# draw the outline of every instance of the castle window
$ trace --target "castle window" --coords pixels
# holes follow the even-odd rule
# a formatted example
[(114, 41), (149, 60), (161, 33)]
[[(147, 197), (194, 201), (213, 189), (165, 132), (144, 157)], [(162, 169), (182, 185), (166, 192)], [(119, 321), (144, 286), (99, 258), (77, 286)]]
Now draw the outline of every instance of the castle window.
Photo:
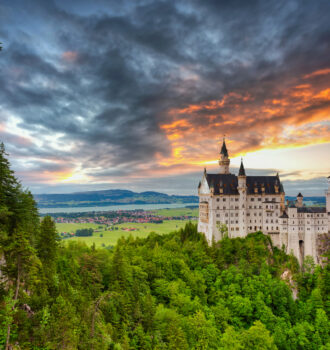
[(216, 214), (216, 217), (220, 217), (220, 214)]
[(248, 216), (250, 216), (250, 213), (245, 214)]
[(219, 198), (217, 198), (217, 202), (219, 202)]
[(254, 198), (251, 198), (251, 201), (254, 201)]
[(260, 211), (259, 216), (262, 216), (262, 213)]
[(226, 198), (223, 198), (224, 203), (226, 200)]
[(258, 198), (258, 201), (261, 201), (261, 198)]
[(238, 198), (235, 198), (236, 203), (238, 200)]
[(238, 213), (237, 212), (235, 216), (238, 217)]
[(228, 217), (228, 213), (225, 213), (225, 216)]

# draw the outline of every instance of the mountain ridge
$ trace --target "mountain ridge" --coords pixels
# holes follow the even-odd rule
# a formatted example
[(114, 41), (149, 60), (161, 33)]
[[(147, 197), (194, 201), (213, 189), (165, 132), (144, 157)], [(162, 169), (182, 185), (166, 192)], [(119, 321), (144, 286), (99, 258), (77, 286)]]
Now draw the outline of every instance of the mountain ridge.
[(114, 189), (107, 190), (74, 192), (62, 194), (36, 194), (34, 196), (39, 208), (73, 207), (82, 206), (100, 206), (134, 204), (168, 204), (177, 203), (181, 204), (192, 203), (198, 203), (198, 196), (170, 195), (164, 193), (153, 191), (135, 192), (130, 190)]
[[(35, 194), (34, 196), (39, 208), (75, 207), (103, 206), (114, 205), (137, 204), (172, 204), (176, 203), (180, 204), (195, 203), (199, 201), (198, 196), (190, 195), (169, 195), (161, 192), (153, 191), (133, 192), (135, 191), (120, 189), (108, 189), (110, 190), (85, 191), (69, 193), (49, 194)], [(325, 202), (325, 198), (320, 196), (303, 197), (305, 201), (311, 201), (323, 205)], [(286, 199), (295, 200), (295, 196), (286, 196)]]

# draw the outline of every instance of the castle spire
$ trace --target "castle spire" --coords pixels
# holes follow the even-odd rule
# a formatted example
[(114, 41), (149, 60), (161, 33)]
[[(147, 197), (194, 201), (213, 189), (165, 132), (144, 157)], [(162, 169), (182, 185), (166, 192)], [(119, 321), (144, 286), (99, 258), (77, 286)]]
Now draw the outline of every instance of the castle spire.
[(223, 138), (223, 142), (220, 153), (219, 166), (220, 164), (220, 174), (230, 174), (229, 170), (229, 166), (230, 162), (228, 153), (225, 141), (225, 138)]
[(230, 156), (228, 154), (228, 153), (225, 141), (225, 136), (223, 139), (222, 149), (221, 147), (220, 155), (222, 155), (226, 157)]
[(243, 160), (241, 157), (241, 163), (239, 171), (238, 176), (246, 176), (245, 171), (245, 169), (243, 164)]

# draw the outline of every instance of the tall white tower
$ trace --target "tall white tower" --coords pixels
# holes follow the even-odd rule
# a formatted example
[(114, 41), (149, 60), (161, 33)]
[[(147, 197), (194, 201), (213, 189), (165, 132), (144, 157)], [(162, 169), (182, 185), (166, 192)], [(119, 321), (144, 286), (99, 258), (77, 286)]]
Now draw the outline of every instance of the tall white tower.
[(244, 167), (243, 162), (241, 159), (241, 163), (238, 175), (238, 182), (239, 202), (239, 233), (240, 237), (245, 237), (245, 236), (247, 232), (246, 211), (247, 201), (247, 193), (246, 176)]
[(219, 166), (220, 164), (220, 174), (230, 174), (229, 170), (230, 160), (228, 154), (227, 147), (226, 149), (225, 139), (223, 139), (223, 142), (222, 147), (220, 153)]
[[(329, 221), (330, 223), (330, 213), (329, 215), (330, 211), (330, 176), (327, 178), (328, 182), (328, 189), (326, 193), (326, 212), (328, 213)], [(329, 228), (330, 230), (330, 227)]]

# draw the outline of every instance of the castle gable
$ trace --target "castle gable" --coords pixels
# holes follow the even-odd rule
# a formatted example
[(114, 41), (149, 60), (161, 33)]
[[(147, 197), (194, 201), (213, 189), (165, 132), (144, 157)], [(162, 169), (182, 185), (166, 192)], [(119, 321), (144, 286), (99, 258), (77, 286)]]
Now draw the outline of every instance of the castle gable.
[(204, 175), (199, 188), (199, 193), (202, 194), (210, 194), (210, 190), (209, 186), (208, 181), (207, 181), (205, 176)]

